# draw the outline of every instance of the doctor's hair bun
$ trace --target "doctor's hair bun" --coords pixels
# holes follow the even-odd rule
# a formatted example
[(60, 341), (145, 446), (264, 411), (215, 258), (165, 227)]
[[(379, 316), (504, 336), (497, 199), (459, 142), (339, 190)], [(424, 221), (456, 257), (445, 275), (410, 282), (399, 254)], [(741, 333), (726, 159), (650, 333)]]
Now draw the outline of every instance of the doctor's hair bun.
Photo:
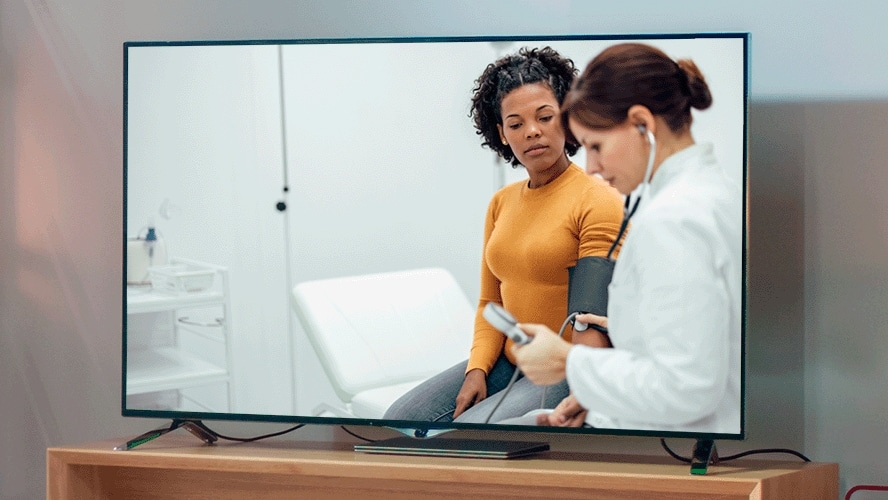
[(676, 131), (689, 127), (692, 121), (691, 109), (707, 109), (712, 103), (713, 97), (701, 72), (694, 62), (688, 59), (674, 60), (660, 49), (647, 44), (626, 42), (610, 46), (593, 58), (575, 81), (562, 106), (562, 123), (566, 126), (570, 118), (587, 127), (595, 129), (608, 129), (626, 122), (629, 109), (635, 105), (645, 106), (656, 116), (663, 118), (671, 130)]
[(690, 59), (679, 59), (677, 62), (678, 67), (684, 74), (687, 80), (689, 95), (689, 105), (693, 108), (702, 110), (711, 106), (713, 101), (710, 90), (701, 72), (695, 63)]

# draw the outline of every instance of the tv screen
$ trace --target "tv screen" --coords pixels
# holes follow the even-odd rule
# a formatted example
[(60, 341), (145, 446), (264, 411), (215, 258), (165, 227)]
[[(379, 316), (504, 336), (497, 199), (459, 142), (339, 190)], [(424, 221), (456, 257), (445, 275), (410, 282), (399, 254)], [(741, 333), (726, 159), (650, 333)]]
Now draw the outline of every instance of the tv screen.
[[(743, 400), (746, 273), (746, 175), (748, 34), (699, 34), (213, 41), (136, 41), (124, 43), (124, 244), (122, 414), (134, 417), (370, 425), (415, 430), (475, 429), (619, 434), (740, 439), (744, 436)], [(741, 194), (734, 215), (744, 229), (731, 244), (744, 260), (732, 294), (743, 298), (740, 315), (723, 315), (735, 335), (718, 369), (723, 370), (731, 418), (718, 424), (646, 423), (646, 418), (609, 418), (606, 408), (589, 408), (603, 417), (599, 424), (570, 428), (538, 426), (516, 414), (466, 420), (389, 412), (395, 402), (423, 387), (417, 407), (436, 405), (421, 398), (453, 400), (452, 394), (433, 394), (426, 382), (468, 359), (491, 284), (483, 276), (534, 267), (514, 261), (490, 272), (485, 252), (488, 208), (496, 193), (513, 184), (528, 185), (528, 170), (503, 159), (476, 130), (471, 112), (476, 81), (490, 64), (522, 49), (552, 48), (581, 72), (592, 58), (610, 46), (631, 41), (653, 46), (675, 59), (692, 59), (711, 89), (712, 106), (693, 113), (691, 132), (697, 144), (711, 143), (717, 163)], [(551, 297), (532, 284), (502, 292), (522, 297), (547, 318), (567, 319), (567, 265), (552, 277), (561, 287)], [(582, 170), (588, 161), (584, 147), (568, 158)], [(521, 323), (540, 323), (537, 317), (522, 317), (505, 302)], [(502, 406), (523, 395), (518, 391), (502, 396)], [(613, 387), (615, 399), (627, 388)], [(558, 333), (561, 321), (547, 324)]]

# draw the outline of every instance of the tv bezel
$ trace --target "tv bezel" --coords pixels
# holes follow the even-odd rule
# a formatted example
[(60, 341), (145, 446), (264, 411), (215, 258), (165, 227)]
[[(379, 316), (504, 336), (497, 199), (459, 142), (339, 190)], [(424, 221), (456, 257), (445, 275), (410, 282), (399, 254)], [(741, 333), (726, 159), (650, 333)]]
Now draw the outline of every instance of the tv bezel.
[(746, 438), (746, 352), (748, 287), (748, 158), (749, 54), (750, 32), (688, 32), (680, 33), (566, 34), (562, 35), (430, 36), (258, 39), (232, 40), (126, 41), (123, 45), (123, 242), (128, 238), (128, 93), (129, 49), (139, 47), (337, 44), (472, 42), (511, 42), (541, 44), (548, 42), (573, 41), (647, 41), (710, 38), (731, 38), (743, 40), (743, 138), (742, 167), (743, 208), (742, 275), (743, 291), (742, 295), (740, 431), (736, 433), (716, 433), (637, 429), (620, 429), (583, 427), (569, 428), (542, 426), (427, 422), (423, 421), (352, 418), (331, 416), (283, 415), (224, 412), (211, 412), (128, 408), (126, 391), (127, 379), (127, 245), (123, 244), (122, 294), (122, 327), (121, 414), (125, 417), (155, 418), (179, 420), (204, 420), (298, 424), (367, 426), (393, 429), (402, 433), (422, 437), (448, 431), (513, 432), (547, 434), (604, 435), (672, 438), (692, 438), (700, 440), (742, 440)]

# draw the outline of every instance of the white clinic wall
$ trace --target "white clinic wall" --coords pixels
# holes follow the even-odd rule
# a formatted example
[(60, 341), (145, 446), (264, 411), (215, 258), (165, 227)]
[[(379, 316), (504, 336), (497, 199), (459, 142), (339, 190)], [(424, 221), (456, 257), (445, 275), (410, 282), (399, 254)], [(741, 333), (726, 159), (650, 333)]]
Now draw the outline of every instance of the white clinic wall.
[(170, 257), (181, 257), (224, 266), (228, 271), (230, 307), (226, 320), (230, 329), (233, 405), (228, 411), (239, 413), (291, 414), (292, 375), (287, 325), (289, 314), (286, 244), (286, 218), (274, 206), (283, 196), (284, 179), (278, 49), (274, 45), (128, 47), (127, 115), (127, 237), (144, 236), (150, 219), (154, 224)]
[[(886, 183), (883, 118), (888, 98), (888, 66), (882, 64), (884, 7), (877, 1), (756, 1), (718, 4), (702, 1), (607, 3), (560, 0), (415, 2), (411, 0), (235, 1), (0, 0), (0, 402), (0, 499), (29, 499), (44, 495), (45, 447), (139, 433), (155, 423), (119, 417), (121, 285), (122, 43), (127, 40), (296, 38), (300, 37), (732, 31), (752, 33), (750, 130), (751, 242), (748, 442), (722, 444), (723, 452), (775, 445), (801, 449), (816, 460), (841, 462), (843, 488), (863, 482), (884, 482), (888, 474), (883, 459), (888, 440), (879, 416), (888, 403), (884, 387), (884, 356), (888, 343), (882, 315), (886, 281), (882, 211)], [(601, 439), (557, 445), (566, 447), (660, 454), (654, 439)], [(230, 424), (231, 432), (247, 435), (258, 433), (256, 425)], [(307, 436), (349, 438), (323, 428), (305, 430)]]

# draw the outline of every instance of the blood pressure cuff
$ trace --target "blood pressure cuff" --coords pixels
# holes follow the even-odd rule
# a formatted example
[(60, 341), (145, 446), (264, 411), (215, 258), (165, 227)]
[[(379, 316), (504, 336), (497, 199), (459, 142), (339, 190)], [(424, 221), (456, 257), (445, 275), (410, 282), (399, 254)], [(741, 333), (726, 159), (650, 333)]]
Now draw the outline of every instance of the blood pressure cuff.
[(608, 294), (608, 287), (611, 281), (616, 261), (603, 257), (589, 256), (578, 259), (575, 266), (568, 268), (569, 277), (568, 300), (568, 313), (590, 313), (602, 316), (607, 316)]

